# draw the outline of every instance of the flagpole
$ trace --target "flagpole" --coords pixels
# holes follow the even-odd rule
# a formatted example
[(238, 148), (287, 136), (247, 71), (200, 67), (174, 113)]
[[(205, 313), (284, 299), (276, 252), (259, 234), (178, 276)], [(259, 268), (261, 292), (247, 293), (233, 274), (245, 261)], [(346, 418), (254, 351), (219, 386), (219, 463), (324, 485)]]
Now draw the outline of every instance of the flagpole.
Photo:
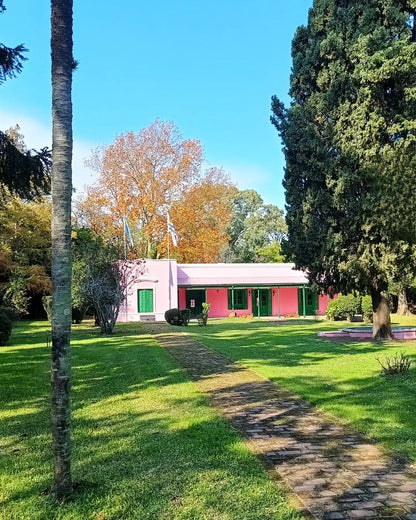
[(169, 310), (171, 307), (171, 282), (170, 263), (170, 236), (169, 223), (170, 219), (169, 217), (169, 213), (167, 213), (167, 226), (168, 254), (168, 302)]
[[(123, 216), (123, 236), (124, 246), (124, 250), (125, 262), (127, 258), (127, 254), (126, 235), (126, 218), (127, 217)], [(127, 323), (128, 319), (128, 307), (127, 288), (127, 280), (126, 282), (126, 286), (125, 305), (125, 320)], [(123, 268), (126, 269), (126, 267)]]
[(167, 243), (168, 253), (168, 260), (170, 260), (170, 241), (169, 234), (170, 236), (169, 227), (169, 213), (167, 216), (167, 237), (168, 245)]
[(123, 231), (124, 247), (124, 251), (125, 261), (127, 258), (127, 252), (126, 235), (126, 218), (124, 215), (123, 220)]

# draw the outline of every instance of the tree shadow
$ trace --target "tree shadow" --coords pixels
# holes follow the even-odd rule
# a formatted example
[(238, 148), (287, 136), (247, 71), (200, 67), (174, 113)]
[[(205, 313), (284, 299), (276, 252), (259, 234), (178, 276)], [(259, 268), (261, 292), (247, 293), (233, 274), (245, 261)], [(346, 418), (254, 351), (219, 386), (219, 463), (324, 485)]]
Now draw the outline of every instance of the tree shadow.
[[(159, 337), (162, 342), (173, 356), (201, 386), (209, 395), (213, 403), (223, 411), (234, 427), (254, 443), (256, 452), (272, 464), (291, 487), (301, 498), (308, 509), (319, 518), (337, 518), (330, 513), (346, 514), (350, 511), (360, 512), (362, 518), (371, 518), (377, 515), (387, 517), (416, 513), (416, 508), (412, 504), (416, 503), (416, 474), (406, 450), (390, 453), (366, 438), (356, 430), (346, 426), (285, 389), (259, 377), (215, 352), (206, 349), (200, 345), (164, 337)], [(372, 378), (350, 380), (349, 391), (334, 382), (328, 385), (333, 407), (352, 401), (359, 410), (366, 407), (367, 413), (362, 418), (363, 425), (373, 421), (380, 433), (372, 436), (388, 445), (390, 440), (384, 432), (388, 423), (388, 413), (383, 423), (383, 418), (375, 417), (377, 406), (388, 406), (392, 392), (384, 394), (373, 410), (364, 395), (357, 394), (358, 389), (363, 387), (366, 394), (375, 396), (379, 382)], [(400, 410), (400, 405), (405, 397), (414, 403), (414, 397), (408, 396), (406, 385), (398, 382), (396, 386), (397, 400), (394, 407)], [(397, 418), (398, 425), (407, 421), (407, 431), (402, 431), (400, 435), (415, 431), (415, 423), (404, 413)], [(321, 385), (322, 381), (313, 381), (313, 377), (302, 383), (312, 387)], [(410, 377), (416, 379), (415, 372)], [(416, 433), (411, 438), (416, 441)]]
[[(74, 334), (72, 351), (73, 373), (73, 465), (74, 479), (81, 480), (71, 500), (57, 504), (50, 496), (41, 494), (51, 483), (51, 451), (49, 405), (50, 384), (49, 379), (50, 351), (38, 345), (44, 330), (34, 334), (22, 333), (12, 346), (0, 351), (0, 393), (2, 405), (7, 403), (7, 413), (0, 415), (0, 471), (7, 484), (3, 490), (0, 508), (8, 518), (29, 516), (34, 519), (65, 517), (81, 518), (98, 517), (102, 511), (108, 511), (108, 518), (174, 518), (177, 511), (194, 518), (202, 518), (205, 513), (220, 517), (226, 507), (230, 518), (254, 518), (251, 511), (269, 504), (270, 514), (264, 518), (274, 518), (275, 502), (284, 500), (279, 492), (270, 493), (269, 483), (262, 469), (240, 445), (238, 437), (225, 422), (210, 411), (203, 396), (194, 390), (185, 399), (182, 394), (183, 385), (189, 385), (183, 373), (151, 338), (145, 335), (116, 335), (106, 338), (86, 332)], [(245, 506), (244, 489), (252, 486), (257, 489), (252, 498)], [(282, 518), (298, 518), (292, 512), (283, 508)]]

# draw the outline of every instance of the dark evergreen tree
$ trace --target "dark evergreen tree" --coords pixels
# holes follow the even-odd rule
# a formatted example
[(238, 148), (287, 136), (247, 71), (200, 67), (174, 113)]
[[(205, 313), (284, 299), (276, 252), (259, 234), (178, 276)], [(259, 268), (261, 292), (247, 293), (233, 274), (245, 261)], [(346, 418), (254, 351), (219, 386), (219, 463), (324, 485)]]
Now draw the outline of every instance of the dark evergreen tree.
[(50, 191), (51, 151), (47, 148), (43, 148), (38, 152), (31, 150), (21, 150), (6, 133), (0, 131), (0, 190), (7, 188), (10, 192), (23, 198), (32, 200)]
[[(33, 199), (41, 195), (49, 192), (50, 187), (51, 153), (47, 148), (43, 148), (40, 152), (24, 150), (19, 149), (11, 138), (5, 133), (0, 131), (0, 191), (5, 187), (12, 193), (26, 199)], [(15, 77), (22, 69), (22, 63), (26, 59), (22, 54), (28, 50), (21, 44), (14, 48), (8, 47), (0, 42), (0, 85), (8, 78)], [(4, 0), (0, 0), (0, 15), (5, 11)]]
[(416, 222), (412, 215), (416, 200), (416, 78), (415, 3), (398, 0), (316, 0), (309, 14), (307, 27), (298, 28), (292, 45), (293, 68), (290, 93), (293, 101), (288, 109), (274, 96), (272, 103), (272, 121), (282, 137), (286, 159), (285, 185), (287, 202), (288, 241), (286, 251), (300, 268), (307, 269), (311, 282), (328, 292), (347, 291), (369, 292), (372, 296), (374, 311), (374, 338), (391, 337), (389, 309), (386, 294), (389, 282), (401, 280), (416, 268)]
[[(22, 43), (14, 48), (5, 46), (3, 43), (0, 43), (0, 84), (4, 82), (8, 78), (15, 77), (17, 73), (21, 72), (22, 68), (23, 61), (27, 59), (23, 55), (27, 50)], [(6, 9), (4, 5), (4, 0), (0, 0), (0, 14), (4, 13)]]

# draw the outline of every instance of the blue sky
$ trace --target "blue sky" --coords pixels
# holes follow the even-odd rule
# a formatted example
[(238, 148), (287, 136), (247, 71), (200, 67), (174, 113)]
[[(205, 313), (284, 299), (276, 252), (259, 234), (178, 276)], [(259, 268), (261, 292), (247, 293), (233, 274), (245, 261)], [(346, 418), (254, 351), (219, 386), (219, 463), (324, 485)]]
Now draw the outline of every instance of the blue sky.
[[(74, 55), (80, 64), (73, 81), (74, 124), (74, 184), (78, 190), (93, 180), (93, 173), (84, 167), (83, 162), (97, 146), (112, 144), (117, 135), (129, 131), (137, 132), (157, 118), (175, 123), (184, 138), (198, 138), (204, 148), (206, 161), (212, 166), (223, 166), (240, 189), (251, 188), (257, 190), (265, 201), (283, 208), (284, 200), (282, 182), (284, 162), (277, 132), (269, 121), (271, 95), (276, 94), (287, 103), (291, 63), (290, 48), (296, 27), (305, 23), (313, 0), (253, 0), (153, 0), (149, 2), (126, 0), (117, 3), (93, 0), (74, 0)], [(30, 0), (6, 0), (7, 11), (0, 18), (0, 41), (11, 47), (23, 42), (29, 50), (22, 74), (15, 79), (9, 80), (0, 87), (0, 130), (19, 123), (29, 148), (50, 145), (51, 110), (50, 63), (50, 2)]]

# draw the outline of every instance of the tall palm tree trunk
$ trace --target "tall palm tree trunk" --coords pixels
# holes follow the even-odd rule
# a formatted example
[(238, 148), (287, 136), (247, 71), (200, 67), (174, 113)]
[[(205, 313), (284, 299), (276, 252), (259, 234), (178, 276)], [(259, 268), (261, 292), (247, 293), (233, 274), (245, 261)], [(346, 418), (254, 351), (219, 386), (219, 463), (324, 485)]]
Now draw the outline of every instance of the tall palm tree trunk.
[(53, 121), (52, 154), (52, 273), (53, 294), (52, 315), (52, 362), (51, 373), (52, 395), (52, 425), (54, 468), (54, 477), (52, 491), (57, 498), (63, 498), (72, 492), (71, 464), (70, 401), (71, 371), (70, 350), (71, 315), (71, 222), (72, 170), (72, 102), (71, 97), (73, 58), (72, 51), (72, 0), (51, 0), (52, 15), (51, 20), (52, 88), (52, 113)]

